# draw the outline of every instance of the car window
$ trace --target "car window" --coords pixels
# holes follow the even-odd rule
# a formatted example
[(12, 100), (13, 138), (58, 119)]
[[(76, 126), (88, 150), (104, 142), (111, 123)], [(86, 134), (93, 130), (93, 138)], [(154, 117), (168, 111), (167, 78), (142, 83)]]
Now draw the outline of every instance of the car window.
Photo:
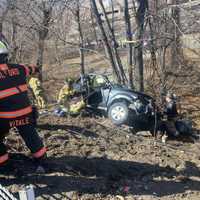
[(92, 87), (96, 88), (97, 87), (101, 87), (106, 85), (106, 80), (103, 76), (99, 75), (97, 75), (93, 77), (92, 82)]

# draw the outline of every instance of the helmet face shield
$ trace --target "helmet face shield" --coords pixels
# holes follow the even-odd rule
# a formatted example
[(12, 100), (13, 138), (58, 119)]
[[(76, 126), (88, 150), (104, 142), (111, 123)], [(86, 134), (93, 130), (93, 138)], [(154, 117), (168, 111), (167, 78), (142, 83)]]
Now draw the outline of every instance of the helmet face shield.
[(9, 54), (9, 46), (7, 41), (4, 35), (2, 34), (0, 34), (0, 54)]
[(5, 45), (1, 40), (0, 43), (0, 54), (8, 54), (9, 53), (9, 49), (8, 51), (7, 45)]

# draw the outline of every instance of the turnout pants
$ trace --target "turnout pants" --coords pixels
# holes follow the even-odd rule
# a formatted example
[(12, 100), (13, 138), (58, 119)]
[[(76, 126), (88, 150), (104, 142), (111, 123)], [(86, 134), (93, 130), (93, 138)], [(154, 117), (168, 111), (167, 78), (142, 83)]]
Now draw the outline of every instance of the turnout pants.
[(171, 136), (178, 136), (179, 133), (178, 132), (176, 126), (176, 122), (178, 119), (178, 117), (172, 117), (174, 118), (170, 117), (167, 117), (169, 118), (165, 121), (164, 126), (165, 124), (165, 129), (168, 135)]
[(10, 119), (0, 119), (0, 164), (1, 164), (8, 160), (7, 148), (3, 142), (5, 137), (8, 133), (10, 129), (11, 128), (15, 127), (17, 128), (20, 135), (23, 139), (25, 142), (25, 143), (30, 150), (33, 155), (34, 158), (39, 159), (43, 157), (46, 153), (46, 149), (43, 144), (43, 143), (38, 134), (35, 127), (32, 123), (32, 115), (31, 115), (24, 117), (20, 117), (12, 120)]

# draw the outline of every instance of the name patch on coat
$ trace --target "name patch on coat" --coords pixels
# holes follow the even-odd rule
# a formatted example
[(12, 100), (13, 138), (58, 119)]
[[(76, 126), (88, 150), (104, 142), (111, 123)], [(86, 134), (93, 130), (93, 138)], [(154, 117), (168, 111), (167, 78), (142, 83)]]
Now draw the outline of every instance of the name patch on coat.
[(15, 127), (22, 126), (30, 124), (29, 119), (27, 116), (26, 118), (15, 120), (9, 122), (11, 128)]
[(21, 73), (20, 72), (18, 68), (12, 68), (14, 69), (3, 70), (5, 71), (0, 71), (0, 79), (5, 79), (8, 75), (10, 77), (17, 76)]

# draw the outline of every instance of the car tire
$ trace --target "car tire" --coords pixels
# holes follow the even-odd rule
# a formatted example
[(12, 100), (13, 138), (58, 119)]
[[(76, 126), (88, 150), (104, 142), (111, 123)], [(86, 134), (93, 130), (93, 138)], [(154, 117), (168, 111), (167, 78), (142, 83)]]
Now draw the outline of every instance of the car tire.
[(108, 116), (115, 125), (120, 125), (124, 124), (128, 121), (129, 111), (128, 107), (126, 102), (117, 102), (113, 104), (112, 104), (109, 109), (108, 112)]

